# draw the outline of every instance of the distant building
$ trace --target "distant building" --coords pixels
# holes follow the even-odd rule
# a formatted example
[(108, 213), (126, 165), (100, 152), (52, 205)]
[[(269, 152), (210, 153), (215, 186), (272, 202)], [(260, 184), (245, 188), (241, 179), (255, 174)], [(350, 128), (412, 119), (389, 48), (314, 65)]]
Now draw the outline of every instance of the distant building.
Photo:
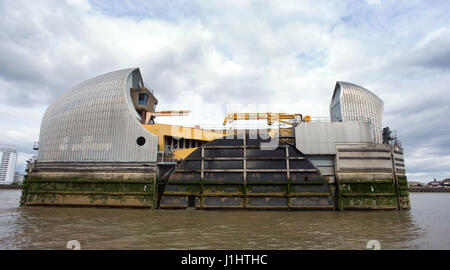
[(441, 186), (441, 182), (436, 180), (435, 178), (434, 180), (428, 183), (427, 185), (433, 187), (437, 187)]
[(23, 181), (25, 175), (17, 172), (15, 172), (14, 179), (14, 183), (16, 183), (21, 184)]
[(424, 184), (420, 182), (412, 181), (408, 181), (408, 186), (411, 187), (415, 187), (424, 186)]
[(442, 186), (446, 186), (450, 187), (450, 178), (448, 178), (443, 180), (442, 179), (441, 184)]
[(16, 164), (18, 155), (16, 150), (14, 146), (4, 145), (0, 145), (0, 183), (4, 184), (13, 182), (14, 180)]

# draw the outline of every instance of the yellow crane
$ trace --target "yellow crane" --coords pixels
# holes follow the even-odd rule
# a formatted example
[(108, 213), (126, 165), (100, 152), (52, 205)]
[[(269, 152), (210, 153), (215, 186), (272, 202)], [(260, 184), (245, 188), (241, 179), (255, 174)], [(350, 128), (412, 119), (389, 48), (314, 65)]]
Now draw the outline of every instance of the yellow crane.
[(226, 116), (224, 120), (223, 125), (234, 122), (236, 120), (256, 120), (267, 119), (267, 124), (270, 125), (278, 121), (282, 123), (289, 124), (293, 124), (303, 122), (311, 122), (311, 118), (308, 114), (303, 118), (302, 114), (273, 113), (268, 112), (266, 113), (230, 113), (226, 114)]
[(185, 116), (189, 115), (190, 111), (191, 110), (167, 110), (169, 111), (150, 112), (146, 112), (145, 116), (145, 120), (143, 124), (154, 124), (154, 118), (158, 116)]

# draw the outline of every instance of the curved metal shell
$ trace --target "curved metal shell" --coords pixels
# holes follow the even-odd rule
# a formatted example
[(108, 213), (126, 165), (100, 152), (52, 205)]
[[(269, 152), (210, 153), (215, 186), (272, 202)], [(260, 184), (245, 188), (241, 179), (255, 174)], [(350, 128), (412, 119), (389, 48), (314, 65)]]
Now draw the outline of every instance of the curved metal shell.
[(332, 121), (365, 121), (369, 120), (374, 126), (376, 142), (378, 143), (382, 143), (382, 120), (384, 104), (380, 98), (368, 90), (352, 83), (337, 81), (330, 107), (330, 114)]
[[(40, 145), (38, 157), (38, 161), (138, 161), (155, 162), (157, 157), (157, 137), (145, 129), (139, 122), (139, 116), (135, 110), (130, 97), (130, 88), (143, 85), (139, 68), (131, 68), (112, 72), (98, 76), (78, 84), (66, 92), (50, 105), (43, 117), (40, 133)], [(145, 137), (145, 144), (140, 146), (136, 143), (139, 137)]]

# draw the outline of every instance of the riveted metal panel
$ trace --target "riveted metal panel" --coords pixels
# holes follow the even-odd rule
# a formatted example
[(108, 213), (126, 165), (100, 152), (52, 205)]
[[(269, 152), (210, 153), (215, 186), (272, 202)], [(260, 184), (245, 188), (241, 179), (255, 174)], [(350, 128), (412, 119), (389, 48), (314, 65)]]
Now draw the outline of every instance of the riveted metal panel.
[[(191, 200), (195, 197), (198, 202), (197, 209), (223, 209), (232, 208), (255, 209), (301, 209), (320, 208), (333, 209), (334, 205), (332, 192), (327, 181), (307, 158), (293, 146), (282, 142), (275, 150), (267, 150), (257, 147), (264, 139), (250, 139), (247, 135), (244, 139), (220, 139), (212, 141), (201, 146), (198, 151), (202, 155), (189, 156), (182, 162), (167, 183), (160, 184), (163, 197), (184, 195)], [(165, 198), (159, 205), (163, 208), (189, 208), (189, 202), (179, 200)], [(312, 198), (321, 197), (316, 200), (309, 198), (303, 207), (299, 202), (296, 206), (289, 203), (291, 196)]]
[(242, 157), (243, 155), (243, 149), (232, 149), (234, 148), (226, 149), (216, 149), (212, 148), (210, 149), (204, 149), (204, 153), (205, 157), (210, 158), (218, 157), (222, 156), (233, 157)]

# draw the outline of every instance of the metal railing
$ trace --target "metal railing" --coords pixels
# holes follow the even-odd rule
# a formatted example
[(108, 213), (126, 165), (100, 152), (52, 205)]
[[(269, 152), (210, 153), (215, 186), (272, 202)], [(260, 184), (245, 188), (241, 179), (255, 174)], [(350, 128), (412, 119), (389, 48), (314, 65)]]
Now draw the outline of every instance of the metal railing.
[(354, 116), (356, 117), (347, 117), (344, 119), (333, 119), (330, 117), (313, 117), (311, 118), (311, 122), (369, 122), (370, 124), (371, 120), (371, 119), (367, 117), (360, 117)]
[[(224, 125), (211, 124), (191, 125), (187, 125), (184, 127), (195, 128), (199, 128), (207, 130), (217, 130), (221, 131), (231, 129), (268, 129), (289, 128), (293, 126), (288, 124), (276, 122), (272, 125), (268, 125), (267, 123), (237, 123), (235, 122), (230, 124)], [(341, 121), (335, 121), (331, 119), (333, 118), (327, 117), (312, 117), (310, 122), (367, 122), (371, 122), (370, 118), (364, 117), (357, 117), (347, 118)], [(265, 121), (260, 121), (263, 122)]]
[(174, 156), (172, 151), (158, 151), (157, 156), (157, 162), (173, 162), (174, 160)]
[(223, 131), (233, 129), (270, 129), (287, 128), (292, 126), (287, 124), (277, 122), (272, 125), (269, 125), (265, 123), (258, 124), (252, 123), (253, 124), (245, 123), (235, 123), (224, 125), (210, 124), (192, 125), (188, 125), (185, 127), (194, 128), (198, 128), (206, 130), (212, 130)]

